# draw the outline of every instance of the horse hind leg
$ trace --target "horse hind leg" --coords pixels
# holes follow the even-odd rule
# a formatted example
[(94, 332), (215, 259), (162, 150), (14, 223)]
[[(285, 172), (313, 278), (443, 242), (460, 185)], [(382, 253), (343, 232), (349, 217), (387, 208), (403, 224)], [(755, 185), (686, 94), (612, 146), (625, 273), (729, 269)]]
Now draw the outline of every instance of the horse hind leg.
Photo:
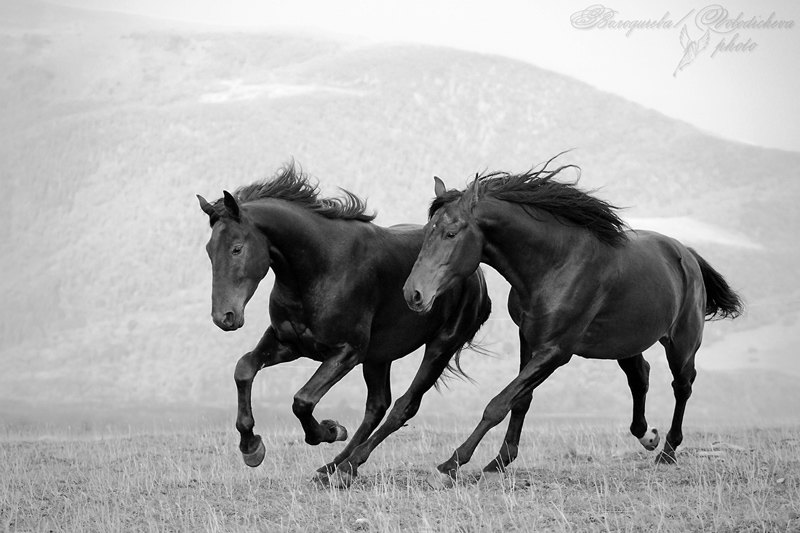
[(676, 464), (676, 450), (683, 440), (682, 427), (686, 405), (692, 393), (692, 387), (697, 373), (695, 367), (695, 355), (700, 343), (699, 339), (694, 342), (690, 343), (680, 339), (665, 339), (661, 341), (665, 348), (668, 362), (673, 378), (672, 386), (675, 399), (675, 406), (671, 425), (667, 435), (663, 450), (657, 455), (656, 462), (662, 464)]
[(326, 485), (329, 481), (329, 476), (333, 474), (340, 463), (350, 456), (353, 450), (369, 437), (384, 417), (391, 403), (391, 393), (390, 374), (391, 362), (370, 363), (366, 362), (362, 364), (364, 381), (367, 387), (367, 397), (364, 417), (362, 423), (343, 450), (329, 463), (318, 469), (315, 480)]
[(354, 448), (351, 454), (340, 462), (331, 480), (337, 486), (342, 488), (348, 487), (356, 476), (358, 467), (367, 461), (370, 455), (378, 445), (390, 435), (405, 425), (406, 422), (416, 414), (420, 406), (423, 395), (435, 384), (446, 368), (454, 352), (458, 349), (457, 345), (448, 346), (435, 342), (427, 345), (421, 364), (407, 391), (397, 400), (383, 423), (371, 436), (358, 446)]
[(660, 439), (657, 429), (648, 427), (645, 415), (646, 395), (649, 388), (649, 376), (650, 366), (641, 353), (634, 356), (618, 360), (619, 365), (626, 375), (633, 402), (633, 411), (630, 431), (648, 451), (655, 450), (658, 446)]

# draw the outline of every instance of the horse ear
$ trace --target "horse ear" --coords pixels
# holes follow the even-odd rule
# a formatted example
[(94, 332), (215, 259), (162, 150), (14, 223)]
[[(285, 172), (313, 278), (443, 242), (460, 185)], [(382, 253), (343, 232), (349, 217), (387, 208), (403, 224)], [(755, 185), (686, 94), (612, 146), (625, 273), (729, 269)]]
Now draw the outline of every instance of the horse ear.
[(435, 188), (435, 194), (437, 198), (442, 198), (445, 194), (447, 189), (443, 182), (438, 176), (434, 176)]
[(223, 198), (224, 205), (228, 211), (229, 215), (233, 218), (238, 220), (240, 215), (240, 209), (238, 204), (235, 198), (227, 191), (223, 191), (224, 199)]
[(216, 215), (216, 213), (212, 205), (208, 202), (199, 194), (195, 196), (197, 196), (200, 206), (201, 210), (206, 213), (210, 217)]
[(480, 184), (480, 175), (476, 172), (475, 178), (470, 184), (468, 188), (471, 195), (469, 203), (471, 209), (474, 209), (477, 204), (479, 199)]

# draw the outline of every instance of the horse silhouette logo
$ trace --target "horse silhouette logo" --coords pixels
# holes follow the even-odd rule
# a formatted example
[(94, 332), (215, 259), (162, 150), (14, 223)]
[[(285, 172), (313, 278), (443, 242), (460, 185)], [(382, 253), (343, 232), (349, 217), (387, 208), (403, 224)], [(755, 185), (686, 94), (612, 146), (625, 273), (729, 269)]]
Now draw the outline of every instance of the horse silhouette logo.
[(707, 28), (705, 32), (697, 41), (691, 39), (686, 25), (684, 25), (680, 34), (680, 43), (684, 51), (683, 55), (674, 72), (672, 77), (676, 77), (678, 72), (682, 70), (696, 59), (697, 56), (708, 46), (710, 39), (710, 33)]

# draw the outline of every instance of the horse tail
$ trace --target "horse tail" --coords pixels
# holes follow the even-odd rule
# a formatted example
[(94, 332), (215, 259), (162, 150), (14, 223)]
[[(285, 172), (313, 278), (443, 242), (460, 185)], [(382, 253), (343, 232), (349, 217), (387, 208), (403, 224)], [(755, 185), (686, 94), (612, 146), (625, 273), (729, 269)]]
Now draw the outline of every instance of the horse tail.
[(705, 315), (707, 320), (730, 318), (733, 319), (739, 317), (743, 310), (743, 303), (740, 298), (736, 293), (729, 285), (722, 275), (718, 272), (694, 250), (690, 248), (688, 248), (698, 262), (701, 269), (702, 276), (706, 291), (706, 300)]
[(478, 283), (477, 295), (473, 293), (468, 288), (466, 298), (474, 297), (477, 301), (476, 317), (471, 324), (471, 328), (464, 343), (456, 350), (450, 362), (441, 377), (434, 385), (438, 391), (441, 382), (442, 384), (449, 375), (454, 376), (473, 382), (473, 381), (462, 368), (460, 362), (460, 358), (462, 353), (466, 348), (479, 353), (489, 354), (488, 350), (474, 341), (476, 334), (488, 319), (491, 313), (491, 301), (489, 297), (487, 284), (482, 270), (479, 266), (475, 273)]

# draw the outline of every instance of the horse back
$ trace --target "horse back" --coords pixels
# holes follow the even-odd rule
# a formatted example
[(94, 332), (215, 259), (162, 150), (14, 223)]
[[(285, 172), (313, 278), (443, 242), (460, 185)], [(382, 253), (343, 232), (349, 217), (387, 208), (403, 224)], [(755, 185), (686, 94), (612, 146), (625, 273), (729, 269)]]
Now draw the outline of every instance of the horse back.
[[(369, 291), (380, 300), (373, 318), (372, 328), (373, 350), (389, 349), (397, 352), (399, 357), (434, 339), (449, 335), (460, 345), (469, 341), (489, 316), (491, 305), (484, 275), (480, 268), (467, 278), (459, 282), (440, 297), (429, 312), (425, 314), (416, 313), (409, 308), (403, 295), (402, 288), (415, 262), (423, 241), (423, 227), (416, 225), (405, 224), (384, 229), (384, 244), (388, 245), (388, 252), (382, 254), (384, 263), (377, 271), (385, 270), (383, 275)], [(399, 349), (385, 348), (390, 345), (397, 345)]]
[(276, 283), (271, 294), (270, 311), (273, 324), (286, 340), (293, 340), (305, 356), (316, 359), (325, 346), (333, 346), (343, 342), (360, 345), (366, 341), (365, 357), (374, 360), (395, 360), (448, 331), (468, 342), (488, 315), (488, 295), (482, 273), (475, 273), (448, 291), (430, 313), (423, 315), (411, 311), (406, 304), (402, 289), (422, 246), (423, 227), (407, 224), (386, 228), (371, 224), (347, 224), (348, 231), (341, 233), (337, 242), (339, 249), (336, 260), (329, 265), (322, 265), (314, 279), (306, 280), (290, 291)]

